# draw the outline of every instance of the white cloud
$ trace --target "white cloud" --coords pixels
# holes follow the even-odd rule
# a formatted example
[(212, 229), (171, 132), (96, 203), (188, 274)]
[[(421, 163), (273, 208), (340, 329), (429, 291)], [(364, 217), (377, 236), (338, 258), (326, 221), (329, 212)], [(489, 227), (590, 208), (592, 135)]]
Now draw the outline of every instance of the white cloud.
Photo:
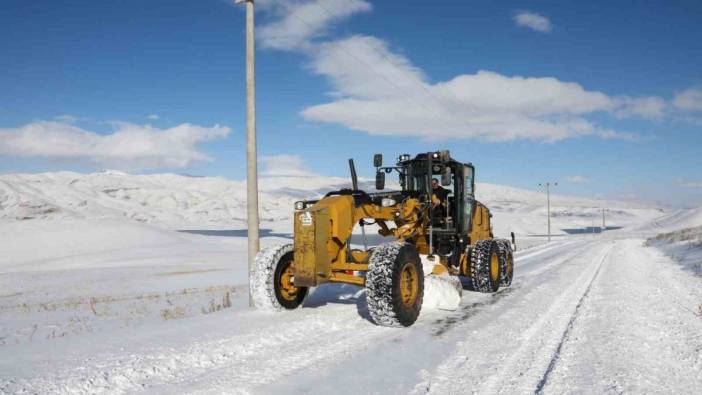
[[(459, 75), (447, 81), (430, 82), (428, 77), (406, 57), (389, 49), (385, 42), (375, 37), (359, 35), (333, 40), (318, 40), (335, 19), (319, 5), (331, 4), (332, 0), (302, 2), (288, 2), (287, 12), (269, 4), (266, 8), (273, 14), (271, 23), (262, 27), (264, 44), (270, 48), (302, 52), (309, 57), (311, 71), (326, 78), (332, 85), (331, 102), (311, 106), (300, 112), (306, 120), (340, 124), (352, 129), (376, 135), (402, 135), (427, 139), (476, 138), (491, 141), (505, 141), (519, 139), (551, 141), (587, 135), (604, 138), (637, 139), (637, 135), (601, 127), (588, 118), (595, 114), (606, 114), (617, 118), (632, 117), (655, 119), (665, 115), (667, 103), (662, 99), (655, 97), (610, 96), (602, 92), (587, 89), (576, 83), (545, 77), (510, 76), (488, 71)], [(339, 2), (338, 19), (371, 9), (364, 1)], [(272, 39), (284, 37), (284, 42)]]
[(615, 100), (617, 100), (619, 108), (615, 113), (617, 117), (622, 118), (636, 116), (648, 119), (661, 119), (666, 115), (666, 111), (668, 107), (668, 103), (660, 97), (642, 97), (638, 98), (626, 97), (620, 97)]
[(160, 116), (156, 114), (151, 114), (146, 117), (150, 120), (159, 120), (160, 118)]
[(552, 25), (549, 19), (543, 16), (536, 13), (525, 11), (521, 11), (512, 18), (514, 22), (517, 26), (530, 28), (535, 31), (546, 33), (552, 31)]
[(571, 183), (580, 184), (589, 182), (589, 180), (587, 177), (579, 175), (573, 175), (575, 176), (570, 176), (566, 178), (567, 181)]
[(146, 125), (137, 125), (119, 122), (113, 124), (115, 130), (109, 134), (100, 134), (64, 122), (38, 121), (16, 128), (0, 129), (0, 154), (4, 155), (65, 160), (77, 162), (86, 162), (117, 169), (134, 170), (150, 168), (179, 168), (186, 167), (196, 162), (212, 160), (209, 156), (197, 150), (197, 145), (207, 141), (227, 136), (231, 130), (227, 127), (216, 126), (209, 127), (187, 124), (182, 124), (172, 128), (161, 129)]
[(310, 176), (315, 174), (306, 167), (301, 157), (296, 155), (291, 155), (283, 154), (281, 155), (264, 156), (259, 160), (262, 165), (261, 175), (270, 177), (277, 176)]
[(404, 57), (393, 53), (388, 49), (384, 42), (374, 37), (366, 36), (354, 36), (346, 39), (322, 43), (317, 48), (313, 55), (312, 62), (312, 71), (328, 78), (336, 90), (335, 94), (339, 96), (350, 96), (358, 98), (390, 98), (407, 93), (421, 97), (426, 94), (421, 91), (425, 86), (425, 75)]
[(339, 98), (331, 102), (313, 106), (303, 110), (302, 115), (309, 120), (341, 124), (353, 129), (379, 135), (406, 135), (435, 139), (460, 138), (480, 138), (492, 141), (527, 139), (553, 141), (581, 135), (595, 135), (607, 138), (631, 138), (633, 135), (599, 128), (582, 116), (597, 112), (614, 112), (624, 108), (630, 102), (610, 97), (600, 92), (587, 90), (578, 84), (550, 78), (507, 76), (488, 71), (458, 76), (448, 81), (430, 84), (422, 73), (406, 58), (389, 50), (384, 42), (373, 37), (356, 36), (320, 44), (312, 56), (311, 67), (314, 72), (328, 78), (334, 88), (333, 94)]
[(691, 88), (678, 93), (676, 95), (672, 103), (680, 110), (693, 112), (702, 111), (702, 90), (698, 89)]
[(327, 27), (336, 19), (345, 18), (356, 13), (370, 11), (371, 6), (368, 2), (361, 0), (316, 0), (304, 2), (281, 1), (276, 5), (282, 5), (281, 9), (275, 9), (269, 1), (263, 6), (272, 12), (282, 13), (276, 21), (263, 26), (257, 30), (257, 34), (264, 47), (285, 50), (301, 49), (309, 47), (308, 40), (322, 35)]

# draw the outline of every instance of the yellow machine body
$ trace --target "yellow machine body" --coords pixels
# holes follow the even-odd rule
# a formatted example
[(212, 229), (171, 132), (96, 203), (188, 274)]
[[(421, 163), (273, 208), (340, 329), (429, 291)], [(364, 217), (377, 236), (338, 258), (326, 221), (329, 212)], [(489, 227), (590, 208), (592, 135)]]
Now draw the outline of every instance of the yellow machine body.
[[(296, 286), (309, 287), (328, 282), (337, 282), (364, 285), (365, 277), (360, 273), (368, 270), (369, 251), (359, 250), (350, 250), (350, 240), (355, 226), (362, 220), (374, 221), (380, 228), (378, 232), (383, 236), (393, 236), (399, 239), (412, 241), (416, 246), (419, 254), (430, 254), (427, 238), (430, 229), (426, 215), (427, 205), (422, 205), (417, 199), (409, 198), (402, 202), (386, 207), (371, 203), (356, 204), (353, 196), (347, 195), (325, 197), (304, 209), (296, 211), (294, 221), (294, 257), (295, 267), (294, 282)], [(470, 231), (465, 235), (472, 243), (493, 237), (490, 222), (491, 215), (487, 207), (476, 201), (472, 209), (474, 218)], [(435, 274), (446, 273), (467, 275), (470, 263), (469, 255), (466, 250), (461, 253), (459, 271), (451, 270), (445, 257), (439, 257), (433, 271)]]

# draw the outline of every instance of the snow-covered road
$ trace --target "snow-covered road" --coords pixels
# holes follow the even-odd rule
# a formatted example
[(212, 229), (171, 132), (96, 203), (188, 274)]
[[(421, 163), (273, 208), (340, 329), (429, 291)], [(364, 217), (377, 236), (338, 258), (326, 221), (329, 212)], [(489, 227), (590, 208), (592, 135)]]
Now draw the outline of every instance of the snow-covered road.
[(656, 249), (644, 247), (642, 239), (577, 237), (518, 252), (513, 286), (492, 295), (464, 292), (461, 308), (454, 312), (424, 310), (415, 326), (404, 329), (378, 327), (369, 322), (364, 291), (352, 286), (326, 286), (314, 291), (303, 310), (272, 314), (234, 308), (211, 314), (183, 318), (170, 325), (156, 323), (106, 332), (88, 332), (77, 337), (0, 346), (0, 393), (114, 393), (147, 391), (151, 393), (489, 393), (638, 393), (647, 392), (698, 393), (702, 385), (702, 318), (694, 313), (702, 301), (702, 280), (685, 271)]

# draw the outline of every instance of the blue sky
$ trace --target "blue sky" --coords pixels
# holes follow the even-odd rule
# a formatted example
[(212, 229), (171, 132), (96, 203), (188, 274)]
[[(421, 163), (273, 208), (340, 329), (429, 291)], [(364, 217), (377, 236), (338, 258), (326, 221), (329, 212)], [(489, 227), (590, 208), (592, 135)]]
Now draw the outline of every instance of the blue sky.
[[(464, 1), (260, 0), (257, 4), (258, 41), (257, 64), (259, 149), (262, 173), (299, 172), (301, 166), (320, 175), (346, 175), (346, 158), (355, 157), (362, 174), (371, 176), (371, 154), (382, 151), (387, 157), (441, 148), (451, 149), (454, 157), (477, 164), (479, 181), (533, 189), (542, 181), (559, 181), (560, 193), (669, 202), (676, 205), (702, 204), (702, 4), (697, 1), (625, 2), (597, 1), (508, 2)], [(181, 1), (5, 1), (0, 8), (0, 173), (117, 168), (143, 173), (163, 171), (245, 178), (244, 8), (223, 0)], [(271, 165), (280, 154), (297, 156), (286, 169)]]

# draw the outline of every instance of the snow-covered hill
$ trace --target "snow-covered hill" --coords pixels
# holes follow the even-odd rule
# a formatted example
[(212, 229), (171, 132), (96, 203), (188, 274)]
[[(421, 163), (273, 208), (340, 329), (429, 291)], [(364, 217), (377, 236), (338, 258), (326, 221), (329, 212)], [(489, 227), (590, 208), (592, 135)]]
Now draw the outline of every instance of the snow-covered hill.
[(672, 230), (684, 228), (690, 228), (700, 226), (702, 226), (702, 207), (695, 208), (678, 210), (659, 218), (655, 221), (654, 225), (661, 228)]
[[(89, 174), (62, 172), (35, 174), (12, 174), (0, 176), (0, 221), (52, 220), (59, 219), (125, 219), (172, 229), (197, 228), (245, 228), (246, 196), (246, 182), (217, 177), (196, 177), (171, 174), (132, 175), (112, 170)], [(607, 207), (607, 226), (623, 227), (653, 219), (663, 214), (657, 209), (629, 202), (608, 201), (553, 195), (552, 200), (553, 234), (563, 234), (601, 225), (601, 208)], [(491, 208), (497, 234), (513, 231), (521, 235), (545, 234), (546, 211), (544, 194), (510, 187), (479, 183), (477, 187), (477, 197)], [(289, 233), (293, 203), (297, 200), (318, 197), (329, 191), (350, 186), (347, 179), (335, 177), (261, 177), (260, 204), (262, 227)], [(371, 183), (366, 181), (361, 187), (372, 190)]]
[[(112, 219), (121, 218), (170, 227), (177, 227), (187, 224), (234, 225), (245, 221), (245, 183), (214, 177), (192, 177), (169, 174), (149, 175), (131, 175), (111, 170), (92, 174), (82, 174), (66, 172), (35, 174), (13, 174), (0, 177), (0, 220), (17, 220), (75, 218), (92, 219), (108, 218)], [(290, 198), (263, 194), (261, 201), (261, 211), (264, 222), (282, 219), (282, 213), (287, 211), (290, 206)]]
[(698, 227), (686, 228), (670, 232), (662, 233), (647, 240), (646, 244), (650, 246), (655, 246), (663, 251), (685, 267), (698, 274), (702, 274), (702, 226), (696, 226)]

